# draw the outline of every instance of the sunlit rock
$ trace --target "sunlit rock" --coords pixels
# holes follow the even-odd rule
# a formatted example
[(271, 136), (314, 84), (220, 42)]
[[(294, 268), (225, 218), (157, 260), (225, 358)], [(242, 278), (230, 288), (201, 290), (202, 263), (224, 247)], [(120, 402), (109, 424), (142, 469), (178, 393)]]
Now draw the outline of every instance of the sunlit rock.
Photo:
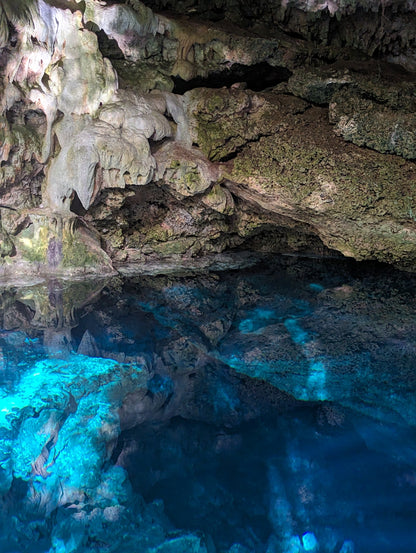
[[(66, 118), (56, 126), (57, 137), (62, 145), (61, 151), (51, 164), (44, 196), (46, 205), (57, 211), (69, 211), (74, 193), (76, 193), (83, 207), (87, 210), (103, 188), (123, 188), (128, 184), (144, 185), (148, 183), (154, 175), (156, 165), (151, 153), (148, 140), (158, 141), (176, 135), (180, 142), (186, 135), (183, 108), (173, 95), (165, 93), (142, 95), (120, 91), (113, 98), (111, 103), (105, 104), (98, 113), (98, 120), (85, 116), (81, 118)], [(176, 128), (172, 128), (164, 113), (170, 114), (176, 123)]]
[[(41, 1), (39, 14), (27, 28), (23, 27), (20, 47), (9, 60), (6, 69), (6, 73), (10, 81), (18, 83), (30, 89), (36, 85), (47, 94), (51, 92), (57, 99), (59, 109), (66, 114), (94, 113), (101, 103), (109, 99), (116, 88), (116, 76), (108, 60), (104, 60), (99, 50), (96, 35), (84, 28), (81, 11), (72, 12), (51, 6)], [(32, 44), (31, 36), (36, 37), (39, 42), (36, 46)]]
[(100, 190), (105, 187), (124, 188), (126, 183), (145, 184), (150, 180), (154, 169), (154, 162), (150, 152), (148, 141), (144, 134), (136, 134), (128, 129), (124, 131), (103, 121), (92, 120), (85, 116), (77, 120), (67, 121), (63, 120), (57, 130), (58, 138), (62, 137), (63, 148), (56, 159), (52, 162), (48, 175), (48, 181), (44, 196), (45, 204), (55, 211), (70, 214), (70, 208), (75, 192), (85, 210), (89, 207)]
[[(61, 138), (62, 145), (67, 145), (74, 133), (74, 116), (87, 113), (92, 114), (113, 95), (116, 87), (116, 76), (108, 60), (104, 60), (99, 50), (96, 35), (84, 29), (81, 12), (55, 8), (41, 2), (30, 26), (22, 27), (19, 46), (7, 62), (6, 71), (9, 80), (23, 88), (33, 104), (44, 112), (47, 122), (41, 148), (30, 146), (22, 133), (22, 142), (27, 144), (25, 148), (29, 160), (34, 152), (39, 161), (47, 161), (52, 152), (52, 128), (59, 110), (64, 116), (65, 137)], [(21, 256), (32, 263), (37, 261), (54, 271), (66, 257), (67, 267), (72, 263), (62, 250), (70, 250), (74, 240), (61, 234), (53, 244), (46, 235), (51, 225), (47, 222), (33, 230), (33, 236), (24, 234), (15, 241), (18, 250), (17, 259)], [(82, 201), (87, 202), (89, 185), (79, 187), (83, 177), (77, 180), (77, 187), (64, 181), (70, 175), (58, 164), (58, 174), (54, 173), (56, 163), (49, 174), (43, 197), (46, 204), (58, 211), (64, 211), (69, 201), (67, 197), (77, 189)], [(11, 109), (19, 99), (9, 85), (5, 108)], [(12, 141), (19, 131), (14, 124), (10, 132)], [(3, 149), (3, 158), (8, 161), (10, 147)], [(36, 228), (39, 216), (32, 214), (32, 222)], [(36, 137), (36, 133), (28, 127), (26, 135)], [(71, 221), (64, 223), (63, 228), (70, 228)], [(31, 36), (37, 39), (36, 45), (32, 43)], [(80, 128), (75, 122), (75, 127), (78, 132)]]
[(332, 97), (329, 112), (331, 121), (335, 126), (335, 132), (340, 135), (346, 140), (350, 141), (360, 146), (365, 146), (381, 152), (395, 154), (411, 160), (416, 159), (416, 136), (414, 131), (416, 119), (416, 113), (403, 112), (398, 114), (396, 108), (381, 106), (371, 100), (367, 100), (362, 94), (344, 91), (336, 94)]
[[(337, 251), (357, 259), (377, 259), (411, 270), (414, 266), (414, 165), (349, 146), (345, 141), (414, 159), (412, 76), (382, 61), (337, 57), (341, 45), (313, 53), (316, 64), (310, 57), (311, 46), (279, 32), (270, 37), (235, 28), (213, 25), (185, 17), (157, 14), (139, 1), (112, 5), (90, 0), (69, 5), (67, 9), (41, 1), (35, 14), (24, 26), (14, 17), (16, 46), (5, 51), (1, 130), (2, 137), (0, 182), (16, 191), (1, 195), (1, 203), (14, 208), (19, 195), (17, 215), (5, 215), (5, 229), (11, 241), (3, 258), (19, 260), (17, 235), (27, 230), (29, 216), (20, 209), (44, 208), (72, 218), (71, 211), (81, 217), (91, 210), (87, 224), (98, 231), (104, 248), (114, 261), (138, 263), (147, 257), (191, 257), (235, 247), (268, 248), (272, 251)], [(249, 68), (261, 63), (282, 70), (280, 85), (253, 94), (240, 82), (227, 89), (192, 89), (181, 96), (168, 92), (178, 76), (183, 82), (216, 74), (217, 80), (232, 67)], [(351, 16), (351, 6), (297, 3), (297, 11), (282, 4), (276, 13), (277, 20), (287, 12), (289, 31), (296, 34), (305, 10), (310, 14), (311, 44), (317, 39), (315, 25), (320, 18)], [(152, 185), (166, 183), (163, 208), (172, 213), (148, 227), (134, 214), (145, 208), (134, 204), (129, 186)], [(101, 216), (108, 206), (96, 206), (110, 197), (106, 190), (127, 188), (125, 200), (120, 204), (115, 222)], [(143, 87), (134, 84), (141, 75), (154, 75)], [(323, 48), (329, 47), (326, 27), (320, 36)], [(118, 84), (117, 67), (121, 70), (124, 89)], [(259, 6), (255, 15), (262, 21), (264, 6)], [(226, 4), (216, 7), (225, 14), (229, 8)], [(365, 1), (361, 7), (367, 15), (368, 5)], [(409, 9), (400, 7), (400, 18)], [(162, 90), (152, 90), (160, 81)], [(374, 52), (374, 44), (363, 50)]]
[(334, 131), (345, 139), (361, 146), (365, 146), (384, 153), (392, 153), (408, 159), (415, 159), (415, 138), (413, 121), (416, 106), (412, 91), (414, 87), (414, 76), (386, 63), (379, 65), (367, 63), (368, 71), (362, 74), (363, 62), (352, 62), (339, 63), (320, 70), (313, 68), (296, 70), (289, 80), (287, 87), (292, 93), (314, 103), (329, 104), (329, 121), (335, 125)]

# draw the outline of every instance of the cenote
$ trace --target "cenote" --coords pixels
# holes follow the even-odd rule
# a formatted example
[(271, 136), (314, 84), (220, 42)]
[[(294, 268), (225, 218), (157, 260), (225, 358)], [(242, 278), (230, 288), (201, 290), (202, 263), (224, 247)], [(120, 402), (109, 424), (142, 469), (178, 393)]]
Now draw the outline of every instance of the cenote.
[(296, 553), (305, 552), (354, 553), (416, 552), (416, 372), (415, 277), (389, 268), (341, 261), (285, 257), (247, 269), (214, 273), (70, 281), (51, 280), (28, 286), (2, 287), (0, 319), (0, 454), (1, 524), (0, 549), (1, 553), (94, 552), (180, 553)]

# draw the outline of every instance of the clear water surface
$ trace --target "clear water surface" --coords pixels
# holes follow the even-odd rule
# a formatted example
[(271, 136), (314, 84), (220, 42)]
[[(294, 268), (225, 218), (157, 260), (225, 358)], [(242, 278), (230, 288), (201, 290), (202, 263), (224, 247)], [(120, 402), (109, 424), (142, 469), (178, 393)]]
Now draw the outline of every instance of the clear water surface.
[(336, 261), (287, 258), (246, 270), (199, 275), (161, 276), (70, 282), (54, 280), (31, 286), (7, 286), (0, 290), (0, 553), (136, 552), (141, 553), (293, 553), (314, 552), (343, 553), (416, 553), (416, 364), (415, 277), (382, 267)]

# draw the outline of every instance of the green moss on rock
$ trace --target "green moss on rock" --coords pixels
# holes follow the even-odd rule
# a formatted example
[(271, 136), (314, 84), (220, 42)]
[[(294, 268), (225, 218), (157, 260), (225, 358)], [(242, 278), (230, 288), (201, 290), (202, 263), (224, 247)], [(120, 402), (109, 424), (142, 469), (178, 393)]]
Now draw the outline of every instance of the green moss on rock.
[(282, 113), (294, 113), (305, 110), (307, 105), (304, 101), (296, 98), (287, 98), (283, 104), (277, 95), (256, 94), (249, 91), (234, 89), (195, 89), (185, 94), (185, 100), (190, 120), (190, 131), (193, 142), (197, 143), (210, 160), (217, 161), (225, 159), (236, 152), (249, 141), (255, 141), (262, 136), (275, 134), (282, 130)]
[(62, 267), (66, 268), (95, 266), (100, 263), (99, 257), (81, 240), (79, 236), (75, 235), (68, 231), (64, 231), (63, 235), (62, 250)]
[(14, 244), (12, 240), (6, 231), (0, 226), (0, 258), (7, 257), (11, 256), (13, 253), (15, 249)]
[(139, 64), (125, 60), (113, 60), (112, 62), (117, 72), (121, 88), (130, 89), (137, 91), (148, 92), (155, 89), (171, 92), (174, 86), (173, 81), (163, 70), (160, 65), (154, 66), (150, 64), (143, 63)]
[[(416, 225), (412, 214), (416, 212), (416, 165), (396, 156), (383, 154), (347, 143), (335, 135), (329, 121), (326, 108), (309, 107), (288, 96), (267, 94), (254, 94), (243, 91), (224, 90), (195, 90), (189, 97), (188, 111), (193, 119), (194, 138), (211, 158), (223, 159), (232, 151), (231, 159), (223, 167), (223, 176), (233, 183), (232, 192), (246, 201), (254, 202), (267, 212), (283, 215), (305, 224), (320, 237), (326, 246), (358, 259), (375, 259), (397, 264), (405, 268), (416, 269)], [(216, 107), (217, 111), (210, 113), (206, 107), (199, 113), (201, 106)]]
[(16, 246), (23, 260), (35, 263), (47, 263), (47, 254), (49, 239), (49, 233), (47, 228), (43, 227), (35, 229), (34, 225), (30, 225), (28, 228), (23, 230), (17, 237)]

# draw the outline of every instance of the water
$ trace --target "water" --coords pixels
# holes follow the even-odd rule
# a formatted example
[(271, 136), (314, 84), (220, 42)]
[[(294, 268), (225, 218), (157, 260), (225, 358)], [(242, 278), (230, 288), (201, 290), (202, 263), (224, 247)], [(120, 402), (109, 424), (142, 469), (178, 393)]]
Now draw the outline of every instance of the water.
[(0, 552), (61, 553), (101, 552), (174, 553), (301, 553), (312, 551), (335, 553), (416, 553), (416, 370), (415, 277), (382, 267), (341, 262), (288, 258), (246, 270), (194, 276), (156, 276), (77, 282), (48, 281), (34, 286), (3, 288), (0, 297)]

